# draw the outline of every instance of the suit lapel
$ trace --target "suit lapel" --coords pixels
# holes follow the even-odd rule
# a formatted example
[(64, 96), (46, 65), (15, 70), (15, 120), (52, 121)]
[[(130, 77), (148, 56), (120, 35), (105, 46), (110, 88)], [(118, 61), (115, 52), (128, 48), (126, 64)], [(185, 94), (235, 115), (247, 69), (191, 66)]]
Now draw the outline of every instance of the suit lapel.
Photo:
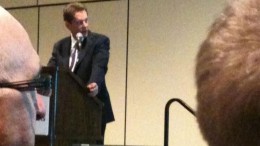
[(76, 66), (81, 63), (84, 57), (90, 53), (91, 49), (91, 45), (93, 44), (93, 40), (92, 39), (93, 37), (90, 32), (84, 41), (82, 49), (81, 49), (78, 57), (78, 61), (76, 65)]

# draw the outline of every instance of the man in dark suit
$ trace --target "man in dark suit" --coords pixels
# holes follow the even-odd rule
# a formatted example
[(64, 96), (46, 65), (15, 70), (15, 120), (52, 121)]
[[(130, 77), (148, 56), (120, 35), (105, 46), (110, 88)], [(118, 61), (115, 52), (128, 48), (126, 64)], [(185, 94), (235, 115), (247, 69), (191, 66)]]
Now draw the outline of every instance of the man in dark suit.
[[(103, 137), (105, 132), (106, 123), (114, 121), (114, 117), (110, 100), (109, 94), (106, 86), (105, 79), (105, 75), (107, 71), (107, 67), (109, 59), (109, 55), (110, 43), (109, 38), (104, 35), (92, 32), (88, 28), (89, 23), (87, 10), (81, 3), (71, 3), (66, 6), (63, 11), (63, 16), (65, 24), (68, 29), (71, 33), (71, 36), (66, 37), (55, 43), (52, 54), (47, 66), (58, 66), (70, 69), (73, 73), (80, 77), (85, 84), (87, 89), (89, 90), (89, 96), (95, 96), (103, 102), (104, 104), (102, 120), (102, 131)], [(77, 34), (81, 34), (78, 37)], [(74, 54), (77, 57), (73, 57)]]

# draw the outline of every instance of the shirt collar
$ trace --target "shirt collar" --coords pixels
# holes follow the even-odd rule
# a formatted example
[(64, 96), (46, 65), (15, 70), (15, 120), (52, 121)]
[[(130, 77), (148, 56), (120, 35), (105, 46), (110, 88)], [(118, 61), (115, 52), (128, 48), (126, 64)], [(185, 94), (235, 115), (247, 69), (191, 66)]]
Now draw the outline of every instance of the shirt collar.
[(75, 45), (77, 41), (72, 35), (71, 33), (71, 47), (72, 49)]

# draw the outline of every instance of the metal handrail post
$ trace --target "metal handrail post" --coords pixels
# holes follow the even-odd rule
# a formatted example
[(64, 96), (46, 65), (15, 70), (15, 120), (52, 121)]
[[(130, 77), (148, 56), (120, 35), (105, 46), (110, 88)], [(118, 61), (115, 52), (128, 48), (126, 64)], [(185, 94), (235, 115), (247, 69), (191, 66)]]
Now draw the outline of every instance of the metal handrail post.
[(178, 102), (180, 104), (188, 111), (193, 115), (196, 116), (195, 113), (192, 108), (188, 106), (185, 102), (180, 99), (176, 98), (172, 98), (174, 99), (170, 99), (167, 103), (165, 107), (165, 116), (164, 131), (164, 146), (168, 146), (168, 142), (169, 128), (169, 111), (170, 105), (174, 102)]

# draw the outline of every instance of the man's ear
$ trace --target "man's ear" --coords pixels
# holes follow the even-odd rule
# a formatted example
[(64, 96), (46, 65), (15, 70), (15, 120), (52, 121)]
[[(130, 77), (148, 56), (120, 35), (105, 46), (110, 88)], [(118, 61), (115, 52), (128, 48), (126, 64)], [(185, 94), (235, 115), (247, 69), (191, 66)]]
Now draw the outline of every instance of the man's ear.
[(65, 26), (69, 29), (70, 29), (70, 23), (66, 21), (65, 22)]

